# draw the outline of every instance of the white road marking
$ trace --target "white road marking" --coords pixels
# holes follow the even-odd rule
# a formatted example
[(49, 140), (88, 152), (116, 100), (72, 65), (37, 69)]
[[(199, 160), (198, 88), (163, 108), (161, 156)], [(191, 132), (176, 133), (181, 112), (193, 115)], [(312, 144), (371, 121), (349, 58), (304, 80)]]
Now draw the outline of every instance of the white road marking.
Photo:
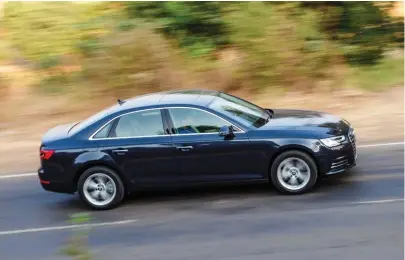
[(404, 199), (400, 198), (402, 199), (393, 199), (381, 200), (367, 201), (363, 201), (348, 203), (351, 204), (373, 204), (384, 203), (388, 203), (404, 201)]
[(139, 220), (136, 219), (132, 219), (128, 220), (119, 221), (111, 222), (96, 223), (84, 224), (70, 225), (62, 226), (44, 227), (40, 228), (20, 229), (18, 230), (0, 231), (0, 236), (3, 235), (23, 234), (24, 233), (33, 233), (50, 231), (63, 230), (77, 228), (95, 227), (106, 226), (122, 225), (132, 223), (133, 223)]
[(231, 200), (217, 200), (219, 201), (214, 201), (213, 204), (223, 204), (231, 202)]
[[(394, 142), (392, 143), (381, 143), (365, 145), (357, 145), (357, 148), (363, 148), (376, 147), (387, 146), (404, 145), (405, 143), (405, 142)], [(30, 177), (37, 176), (37, 174), (36, 172), (32, 172), (33, 173), (10, 174), (12, 175), (0, 175), (0, 180), (5, 179), (15, 178)]]
[(5, 175), (0, 175), (0, 179), (18, 178), (23, 177), (28, 177), (37, 176), (37, 173), (33, 172), (35, 173), (23, 173), (19, 174)]
[(388, 146), (403, 145), (405, 144), (405, 142), (397, 142), (393, 143), (383, 143), (375, 144), (363, 145), (359, 145), (356, 147), (361, 148), (373, 147)]

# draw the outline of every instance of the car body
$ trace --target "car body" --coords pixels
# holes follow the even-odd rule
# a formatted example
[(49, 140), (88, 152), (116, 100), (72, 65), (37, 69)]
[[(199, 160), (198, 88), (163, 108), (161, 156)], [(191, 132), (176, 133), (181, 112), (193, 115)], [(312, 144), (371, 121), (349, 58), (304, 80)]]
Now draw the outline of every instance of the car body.
[[(341, 172), (356, 165), (357, 154), (354, 129), (348, 122), (334, 115), (315, 111), (276, 109), (265, 109), (239, 98), (219, 91), (201, 90), (185, 90), (153, 93), (122, 101), (102, 111), (79, 123), (61, 125), (49, 130), (43, 137), (40, 149), (41, 164), (38, 173), (41, 185), (45, 190), (64, 193), (74, 193), (78, 191), (85, 203), (94, 208), (102, 209), (116, 207), (124, 195), (141, 188), (164, 185), (186, 185), (194, 183), (212, 183), (250, 181), (271, 181), (280, 191), (291, 194), (298, 194), (308, 191), (320, 177)], [(122, 189), (117, 200), (106, 205), (97, 204), (97, 197), (106, 196), (107, 188)], [(83, 173), (88, 178), (97, 173), (101, 173), (91, 180), (83, 178)], [(95, 200), (89, 202), (94, 194), (98, 194)], [(82, 190), (85, 184), (88, 192)]]

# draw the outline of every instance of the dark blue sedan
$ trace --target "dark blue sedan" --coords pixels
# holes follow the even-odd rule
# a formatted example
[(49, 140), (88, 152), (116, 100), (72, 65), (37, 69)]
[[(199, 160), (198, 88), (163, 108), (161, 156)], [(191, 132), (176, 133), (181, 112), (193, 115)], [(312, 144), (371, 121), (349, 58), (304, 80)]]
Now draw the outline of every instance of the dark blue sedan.
[(356, 142), (354, 130), (347, 121), (333, 115), (313, 111), (265, 109), (237, 97), (216, 91), (202, 90), (186, 90), (154, 93), (122, 101), (78, 123), (58, 126), (48, 131), (43, 137), (40, 149), (41, 166), (38, 172), (41, 185), (45, 190), (64, 193), (73, 193), (78, 192), (83, 202), (94, 209), (110, 209), (120, 204), (126, 194), (142, 188), (165, 185), (180, 185), (229, 182), (258, 181), (270, 182), (281, 192), (288, 194), (301, 194), (310, 190), (322, 176), (339, 173), (356, 165)]

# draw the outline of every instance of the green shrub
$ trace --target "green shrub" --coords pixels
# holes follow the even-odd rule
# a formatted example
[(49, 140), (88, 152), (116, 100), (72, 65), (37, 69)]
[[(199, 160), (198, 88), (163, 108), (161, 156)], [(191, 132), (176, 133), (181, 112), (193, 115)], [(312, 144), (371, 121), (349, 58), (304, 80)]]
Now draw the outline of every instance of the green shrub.
[(231, 42), (247, 54), (244, 63), (241, 73), (253, 80), (254, 85), (258, 87), (283, 86), (289, 86), (298, 84), (308, 87), (313, 80), (324, 75), (323, 69), (328, 66), (330, 59), (334, 54), (332, 50), (328, 49), (328, 44), (325, 35), (320, 30), (317, 23), (318, 13), (313, 11), (300, 14), (297, 3), (292, 3), (287, 6), (275, 6), (257, 2), (249, 2), (232, 6), (226, 16), (226, 20), (231, 33)]
[(374, 65), (383, 58), (384, 52), (391, 47), (403, 47), (403, 37), (404, 25), (403, 21), (389, 16), (386, 9), (382, 6), (378, 6), (376, 2), (347, 2), (328, 2), (306, 3), (302, 5), (314, 8), (323, 13), (323, 18), (318, 21), (327, 35), (329, 39), (338, 41), (348, 62), (355, 65)]
[(192, 55), (195, 56), (206, 54), (216, 49), (217, 47), (228, 43), (228, 36), (225, 25), (221, 15), (221, 3), (213, 2), (129, 2), (126, 7), (130, 18), (144, 18), (152, 21), (159, 25), (162, 32), (178, 41), (180, 47), (190, 49)]
[[(354, 75), (378, 75), (388, 83), (390, 78), (398, 79), (403, 74), (394, 69), (395, 76), (386, 69), (384, 54), (390, 49), (403, 47), (403, 21), (389, 17), (380, 3), (366, 2), (162, 2), (68, 2), (37, 3), (10, 2), (5, 5), (4, 25), (7, 30), (7, 44), (0, 43), (0, 58), (11, 60), (8, 50), (13, 49), (35, 63), (42, 73), (41, 89), (50, 93), (80, 89), (75, 85), (93, 88), (91, 92), (104, 91), (129, 90), (135, 93), (180, 86), (173, 79), (187, 83), (188, 78), (211, 77), (206, 82), (227, 82), (214, 85), (218, 87), (231, 88), (253, 86), (259, 89), (274, 87), (310, 89), (316, 87), (319, 82), (335, 82), (337, 87), (347, 75), (353, 80)], [(64, 67), (75, 66), (84, 71), (75, 73), (65, 72)], [(348, 71), (367, 71), (368, 66), (371, 72), (344, 74)], [(221, 55), (229, 50), (234, 51), (231, 58)], [(385, 71), (383, 76), (375, 70)], [(181, 66), (180, 72), (173, 64)], [(184, 76), (177, 80), (177, 74)], [(176, 75), (171, 78), (167, 75)]]

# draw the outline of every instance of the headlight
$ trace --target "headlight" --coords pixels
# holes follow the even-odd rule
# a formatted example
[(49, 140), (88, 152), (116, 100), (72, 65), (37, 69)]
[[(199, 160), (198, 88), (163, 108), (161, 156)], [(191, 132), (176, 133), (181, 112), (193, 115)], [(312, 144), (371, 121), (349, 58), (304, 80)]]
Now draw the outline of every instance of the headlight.
[(334, 147), (343, 144), (346, 140), (346, 138), (343, 134), (342, 136), (338, 136), (329, 138), (321, 139), (320, 140), (322, 143), (323, 144), (328, 147)]

